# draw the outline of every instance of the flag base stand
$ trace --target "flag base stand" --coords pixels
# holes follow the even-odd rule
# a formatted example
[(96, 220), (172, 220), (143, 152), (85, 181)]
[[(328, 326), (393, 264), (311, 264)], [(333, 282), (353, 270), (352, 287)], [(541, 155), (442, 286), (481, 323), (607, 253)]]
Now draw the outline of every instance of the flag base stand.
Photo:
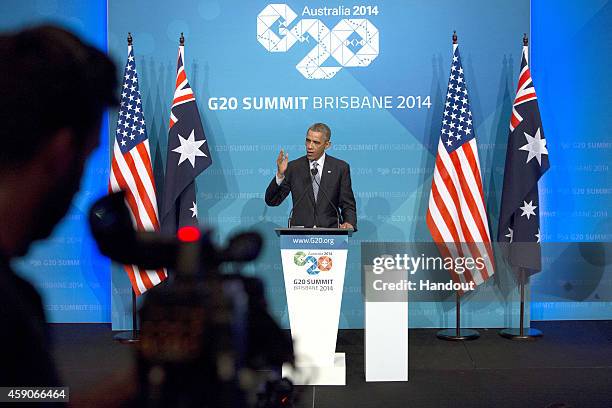
[(138, 343), (140, 340), (138, 331), (125, 331), (119, 333), (114, 336), (113, 337), (114, 340), (122, 344), (129, 344)]
[(124, 331), (117, 334), (112, 339), (122, 344), (132, 344), (140, 342), (139, 333), (137, 329), (137, 316), (136, 295), (132, 289), (132, 330), (128, 331)]
[(535, 341), (538, 337), (542, 337), (543, 333), (539, 330), (532, 328), (524, 328), (522, 332), (520, 328), (510, 328), (499, 331), (499, 335), (508, 339), (518, 341)]
[(469, 329), (444, 329), (446, 330), (441, 330), (437, 332), (436, 336), (440, 339), (450, 341), (466, 341), (478, 339), (481, 336), (477, 330)]
[(450, 341), (467, 341), (479, 339), (480, 335), (477, 330), (469, 329), (462, 329), (460, 317), (461, 313), (460, 304), (460, 295), (458, 291), (456, 294), (456, 328), (452, 329), (444, 329), (437, 332), (436, 337), (443, 340)]
[(499, 332), (499, 335), (505, 338), (516, 341), (533, 341), (543, 336), (543, 333), (539, 330), (532, 328), (525, 328), (524, 322), (525, 308), (525, 287), (526, 275), (524, 269), (520, 268), (519, 280), (520, 296), (520, 328), (510, 328), (504, 329)]

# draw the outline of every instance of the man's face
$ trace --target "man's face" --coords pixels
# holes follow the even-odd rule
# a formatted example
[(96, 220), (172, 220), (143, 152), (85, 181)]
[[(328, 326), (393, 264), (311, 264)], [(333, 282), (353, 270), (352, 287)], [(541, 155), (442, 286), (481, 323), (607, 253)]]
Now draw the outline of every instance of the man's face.
[(316, 132), (309, 130), (306, 137), (306, 151), (308, 160), (312, 161), (317, 160), (322, 156), (324, 152), (330, 145), (329, 139), (327, 140), (322, 132)]

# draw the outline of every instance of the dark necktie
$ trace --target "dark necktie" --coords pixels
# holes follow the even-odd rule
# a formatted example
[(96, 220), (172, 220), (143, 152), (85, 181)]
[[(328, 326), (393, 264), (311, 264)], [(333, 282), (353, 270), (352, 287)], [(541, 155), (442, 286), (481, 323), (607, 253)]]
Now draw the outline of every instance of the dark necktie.
[[(315, 201), (316, 204), (318, 193), (320, 183), (321, 175), (319, 171), (317, 171), (317, 173), (313, 176), (311, 175), (312, 180), (312, 184)], [(318, 170), (318, 162), (314, 161), (316, 162), (313, 162), (312, 167), (313, 169)]]

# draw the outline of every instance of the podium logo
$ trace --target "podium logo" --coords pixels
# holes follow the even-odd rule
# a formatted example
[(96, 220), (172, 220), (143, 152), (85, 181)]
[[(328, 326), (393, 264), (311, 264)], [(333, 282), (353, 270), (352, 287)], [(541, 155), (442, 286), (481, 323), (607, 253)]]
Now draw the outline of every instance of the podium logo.
[(302, 267), (307, 267), (306, 272), (310, 275), (316, 275), (322, 272), (327, 272), (331, 270), (333, 265), (332, 257), (323, 255), (318, 257), (311, 255), (307, 255), (304, 251), (299, 251), (294, 254), (293, 260), (295, 265)]
[[(296, 64), (296, 68), (305, 78), (317, 80), (322, 79), (331, 79), (344, 67), (368, 67), (379, 54), (379, 30), (367, 19), (342, 19), (330, 30), (324, 23), (317, 19), (306, 19), (298, 20), (292, 28), (288, 28), (297, 18), (296, 14), (287, 4), (269, 4), (257, 15), (257, 40), (266, 50), (272, 53), (283, 53), (288, 51), (297, 43), (305, 43), (311, 47), (306, 56)], [(327, 62), (332, 57), (339, 66), (334, 66)]]

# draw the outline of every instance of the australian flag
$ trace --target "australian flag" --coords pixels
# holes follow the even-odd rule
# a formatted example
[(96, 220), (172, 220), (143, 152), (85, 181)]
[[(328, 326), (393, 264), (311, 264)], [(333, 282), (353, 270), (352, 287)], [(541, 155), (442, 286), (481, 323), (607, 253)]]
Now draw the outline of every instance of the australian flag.
[(538, 181), (549, 168), (548, 154), (535, 91), (528, 64), (528, 48), (526, 44), (523, 48), (520, 76), (510, 122), (510, 132), (508, 140), (498, 234), (498, 241), (508, 243), (502, 246), (511, 266), (521, 268), (530, 274), (541, 270), (541, 253), (540, 208), (538, 189)]
[(188, 82), (184, 66), (184, 48), (182, 44), (179, 48), (177, 67), (176, 83), (170, 118), (167, 155), (161, 216), (161, 229), (163, 233), (174, 234), (180, 227), (190, 225), (197, 225), (197, 205), (195, 183), (195, 178), (213, 163), (204, 132), (194, 93)]

